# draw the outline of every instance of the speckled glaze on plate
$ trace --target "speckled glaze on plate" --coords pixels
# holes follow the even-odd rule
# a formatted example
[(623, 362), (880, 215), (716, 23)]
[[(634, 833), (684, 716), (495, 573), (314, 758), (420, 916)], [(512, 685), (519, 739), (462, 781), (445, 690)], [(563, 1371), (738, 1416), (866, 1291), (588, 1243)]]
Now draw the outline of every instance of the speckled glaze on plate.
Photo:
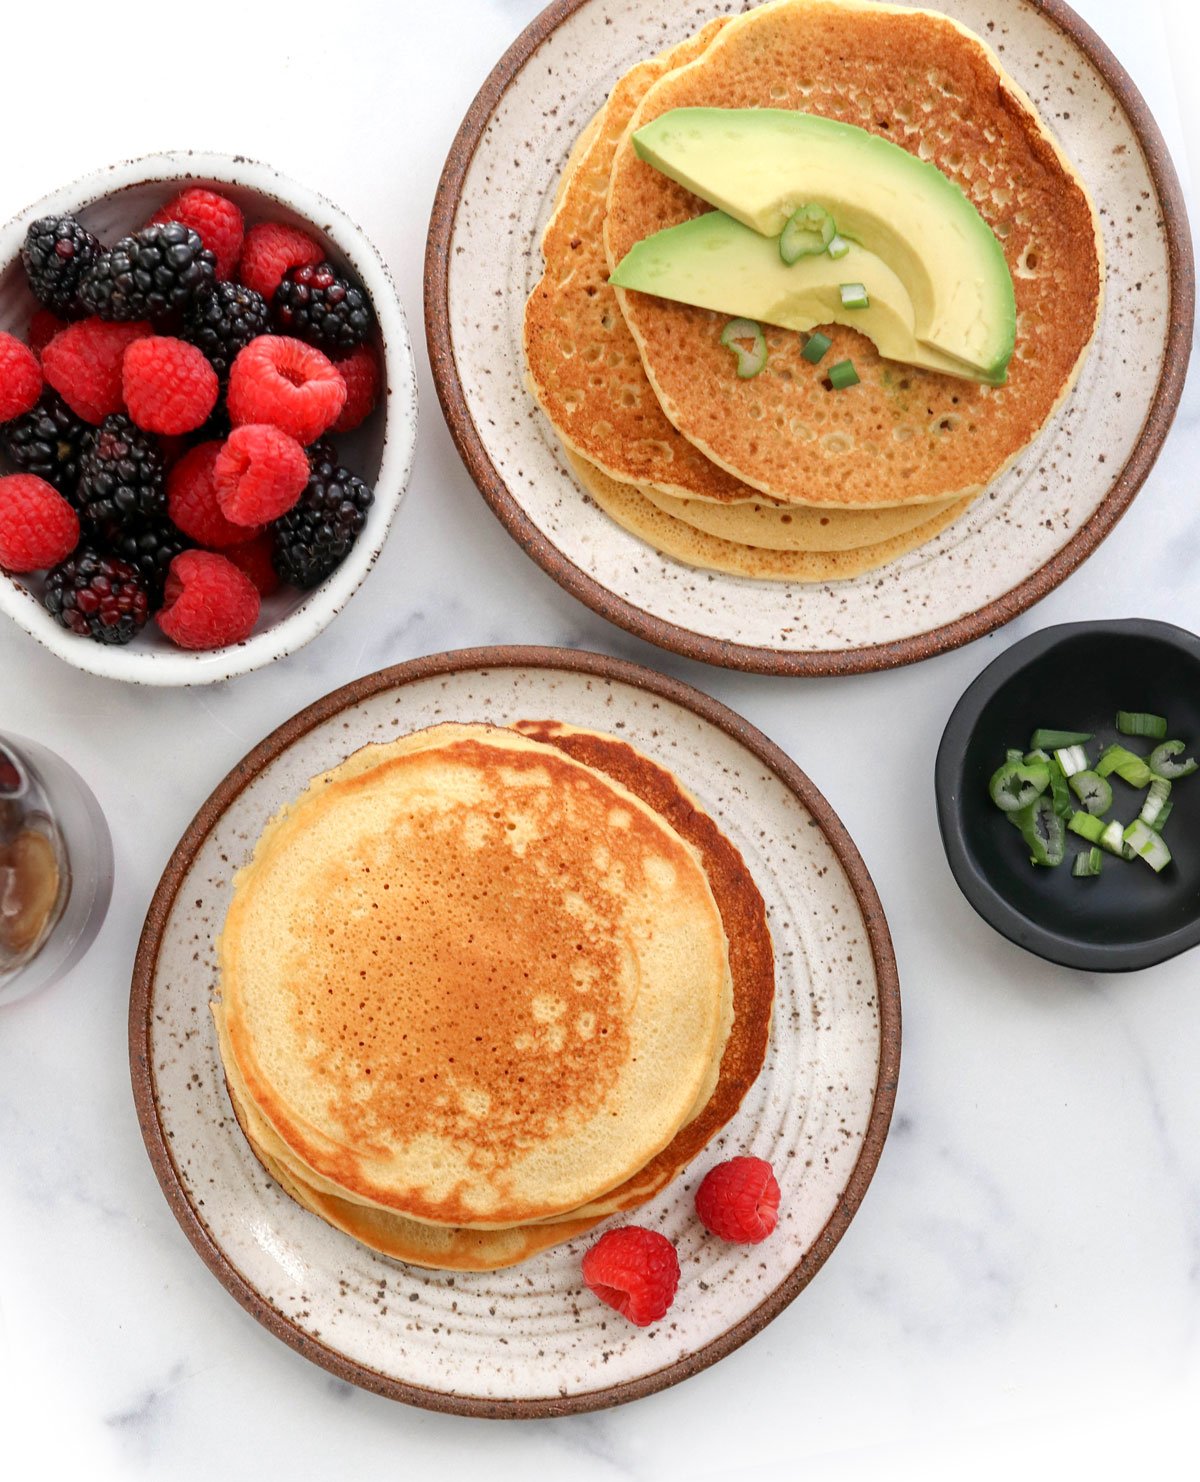
[(750, 6), (665, 0), (649, 9), (626, 0), (556, 0), (531, 24), (489, 76), (454, 141), (435, 201), (427, 252), (425, 314), (432, 367), (444, 413), (468, 470), (510, 533), (561, 584), (607, 618), (667, 648), (717, 664), (777, 674), (837, 674), (892, 667), (945, 651), (993, 630), (1039, 600), (1074, 570), (1113, 528), (1145, 479), (1164, 441), (1182, 391), (1192, 332), (1194, 281), (1190, 234), (1181, 192), (1165, 145), (1144, 101), (1114, 55), (1062, 0), (945, 0), (938, 8), (983, 35), (1053, 128), (1093, 192), (1102, 216), (1108, 263), (1103, 321), (1076, 388), (1041, 436), (968, 512), (932, 542), (876, 571), (825, 586), (765, 583), (693, 569), (662, 556), (620, 528), (578, 491), (553, 434), (524, 387), (521, 325), (524, 303), (542, 270), (538, 242), (568, 150), (617, 77), (636, 61), (676, 43), (715, 15)]
[[(464, 651), (421, 659), (354, 682), (294, 717), (250, 753), (214, 792), (180, 841), (151, 904), (134, 968), (129, 1027), (133, 1089), (147, 1149), (169, 1203), (189, 1239), (226, 1288), (266, 1327), (317, 1364), (374, 1392), (434, 1409), (499, 1419), (554, 1415), (615, 1405), (676, 1383), (740, 1346), (788, 1304), (824, 1263), (858, 1206), (880, 1156), (894, 1101), (900, 1042), (899, 986), (887, 925), (867, 869), (834, 812), (795, 764), (738, 715), (688, 686), (619, 660), (561, 649), (509, 648)], [(767, 1063), (735, 1118), (683, 1176), (634, 1216), (676, 1241), (684, 1275), (668, 1319), (646, 1331), (632, 1327), (582, 1288), (578, 1263), (590, 1237), (490, 1275), (450, 1275), (404, 1266), (367, 1250), (295, 1205), (263, 1172), (240, 1133), (226, 1095), (208, 1004), (215, 987), (213, 944), (229, 898), (232, 873), (247, 861), (264, 822), (312, 778), (360, 746), (446, 720), (510, 721), (554, 717), (619, 735), (674, 771), (743, 853), (766, 902), (777, 959), (777, 995)], [(736, 1247), (704, 1235), (691, 1207), (695, 1182), (713, 1162), (742, 1151), (771, 1159), (783, 1193), (780, 1225), (759, 1247)]]

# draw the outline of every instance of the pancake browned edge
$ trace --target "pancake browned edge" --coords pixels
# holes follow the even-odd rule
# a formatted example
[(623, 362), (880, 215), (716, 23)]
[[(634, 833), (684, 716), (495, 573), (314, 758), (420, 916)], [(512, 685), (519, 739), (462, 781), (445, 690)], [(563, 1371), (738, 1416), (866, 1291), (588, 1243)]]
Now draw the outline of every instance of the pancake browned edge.
[(733, 1116), (761, 1069), (769, 1037), (774, 989), (774, 959), (765, 906), (741, 855), (671, 774), (619, 739), (552, 721), (520, 722), (511, 729), (556, 748), (618, 782), (658, 814), (699, 854), (728, 938), (733, 995), (733, 1021), (721, 1059), (716, 1087), (703, 1109), (676, 1136), (672, 1143), (623, 1185), (597, 1201), (556, 1220), (492, 1231), (423, 1225), (390, 1212), (341, 1199), (305, 1184), (258, 1143), (247, 1123), (252, 1115), (230, 1090), (231, 1105), (253, 1152), (269, 1175), (300, 1205), (362, 1243), (392, 1258), (433, 1269), (485, 1271), (517, 1264), (542, 1250), (582, 1234), (607, 1215), (637, 1207), (665, 1187)]

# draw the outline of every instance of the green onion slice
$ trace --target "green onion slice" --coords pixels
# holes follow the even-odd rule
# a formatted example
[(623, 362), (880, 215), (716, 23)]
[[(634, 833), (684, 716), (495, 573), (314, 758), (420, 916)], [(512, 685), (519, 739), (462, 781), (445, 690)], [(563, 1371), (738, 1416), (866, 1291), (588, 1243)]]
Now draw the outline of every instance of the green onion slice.
[[(739, 318), (730, 321), (725, 327), (720, 338), (720, 343), (734, 353), (737, 359), (737, 376), (742, 379), (749, 379), (760, 374), (767, 361), (767, 349), (765, 337), (761, 325), (749, 319)], [(752, 341), (753, 349), (745, 349), (744, 341)]]
[(835, 390), (846, 389), (858, 383), (860, 379), (854, 367), (853, 362), (847, 359), (832, 366), (828, 374), (831, 385)]
[[(1155, 774), (1146, 760), (1120, 745), (1112, 745), (1105, 750), (1096, 766), (1095, 770), (1099, 776), (1106, 777), (1114, 772), (1133, 787), (1147, 787)], [(1169, 745), (1178, 744), (1182, 750), (1182, 743), (1166, 743)], [(1195, 762), (1191, 766), (1194, 771)]]
[(832, 339), (822, 333), (815, 332), (809, 335), (801, 352), (803, 358), (810, 363), (815, 364), (819, 363), (832, 344)]
[(1156, 778), (1151, 783), (1138, 820), (1155, 829), (1164, 809), (1170, 807), (1169, 800), (1173, 784), (1165, 779)]
[(1137, 856), (1145, 860), (1158, 874), (1172, 859), (1169, 849), (1162, 837), (1139, 818), (1129, 825), (1124, 831), (1123, 838)]
[(1072, 875), (1077, 878), (1095, 877), (1100, 875), (1102, 871), (1103, 853), (1098, 847), (1093, 846), (1089, 850), (1081, 851), (1076, 855), (1072, 869)]
[(779, 239), (779, 252), (783, 261), (790, 265), (804, 257), (818, 255), (826, 251), (836, 236), (836, 226), (833, 219), (825, 209), (816, 204), (808, 204), (800, 207), (790, 216)]
[(1061, 748), (1081, 745), (1093, 739), (1092, 733), (1040, 728), (1034, 732), (1030, 742), (1031, 750), (1053, 751)]
[(1036, 762), (1030, 765), (1007, 762), (993, 774), (989, 784), (989, 794), (996, 805), (1005, 813), (1015, 813), (1028, 807), (1050, 786), (1050, 772), (1047, 765)]
[(1144, 737), (1160, 741), (1167, 737), (1167, 721), (1165, 717), (1147, 713), (1118, 711), (1116, 719), (1116, 729), (1122, 734), (1134, 737)]
[(1125, 851), (1125, 842), (1123, 826), (1119, 821), (1114, 820), (1104, 826), (1099, 839), (1100, 846), (1112, 854), (1123, 856)]
[(870, 303), (866, 288), (862, 283), (849, 283), (839, 285), (842, 307), (849, 309), (865, 309), (869, 307)]
[(1155, 776), (1170, 780), (1174, 780), (1189, 775), (1197, 770), (1197, 762), (1191, 757), (1180, 763), (1173, 759), (1185, 750), (1185, 743), (1179, 740), (1173, 740), (1162, 743), (1152, 751), (1149, 760), (1150, 770)]
[(1107, 779), (1090, 770), (1086, 770), (1075, 774), (1069, 780), (1069, 784), (1082, 806), (1089, 815), (1103, 815), (1111, 808), (1113, 800), (1112, 788)]
[(847, 255), (850, 249), (850, 242), (839, 234), (835, 234), (829, 242), (827, 250), (831, 258), (839, 259)]
[(1055, 811), (1051, 799), (1043, 793), (1020, 814), (1020, 823), (1022, 836), (1030, 852), (1031, 864), (1047, 867), (1057, 867), (1065, 856), (1065, 830), (1063, 820)]
[(1161, 834), (1175, 804), (1169, 801), (1163, 805), (1154, 822), (1148, 825), (1156, 832)]
[(1069, 830), (1092, 844), (1099, 844), (1104, 834), (1106, 826), (1103, 820), (1085, 812), (1075, 812), (1069, 820), (1067, 826)]
[(1054, 752), (1054, 758), (1066, 777), (1070, 778), (1079, 773), (1089, 769), (1089, 759), (1085, 748), (1081, 744), (1058, 748)]

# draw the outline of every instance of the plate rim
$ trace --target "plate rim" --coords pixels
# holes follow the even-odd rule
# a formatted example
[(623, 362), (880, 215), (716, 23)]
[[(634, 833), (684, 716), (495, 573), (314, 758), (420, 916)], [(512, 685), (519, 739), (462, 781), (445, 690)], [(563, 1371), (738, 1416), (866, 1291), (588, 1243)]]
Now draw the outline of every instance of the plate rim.
[(1094, 512), (1050, 559), (1008, 591), (973, 612), (929, 630), (893, 641), (835, 650), (785, 650), (738, 643), (700, 633), (656, 615), (617, 594), (574, 563), (532, 521), (493, 464), (476, 427), (458, 369), (450, 330), (449, 281), (451, 243), (466, 176), (485, 131), (507, 91), (544, 41), (568, 19), (595, 0), (552, 0), (519, 35), (487, 76), (453, 139), (435, 194), (426, 243), (423, 302), (427, 349), (436, 392), (447, 427), (468, 473), (502, 525), (522, 549), (565, 590), (612, 623), (667, 650), (724, 668), (792, 677), (827, 677), (891, 669), (956, 649), (1003, 626), (1053, 591), (1091, 555), (1118, 524), (1157, 461), (1179, 406), (1191, 350), (1196, 292), (1191, 230), (1179, 178), (1157, 122), (1129, 73), (1097, 33), (1063, 0), (1032, 0), (1033, 8), (1055, 25), (1098, 71), (1124, 111), (1143, 154), (1162, 213), (1168, 260), (1169, 299), (1164, 354), (1153, 398), (1133, 448)]
[[(128, 1021), (130, 1073), (139, 1126), (156, 1178), (180, 1227), (211, 1272), (246, 1311), (288, 1346), (337, 1377), (379, 1395), (438, 1412), (493, 1419), (548, 1418), (609, 1408), (663, 1390), (718, 1362), (770, 1323), (818, 1272), (854, 1217), (879, 1163), (894, 1108), (900, 1061), (901, 1011), (898, 966), (882, 903), (864, 860), (838, 815), (800, 767), (760, 730), (724, 704), (680, 680), (602, 653), (546, 646), (507, 645), (444, 651), (379, 670), (335, 689), (283, 722), (236, 763), (203, 803), (171, 853), (148, 908), (133, 966)], [(268, 765), (312, 730), (376, 694), (440, 675), (513, 668), (551, 669), (625, 684), (688, 709), (744, 746), (799, 799), (833, 849), (858, 905), (876, 973), (880, 1047), (872, 1108), (857, 1159), (831, 1215), (801, 1260), (760, 1304), (701, 1348), (638, 1378), (577, 1395), (506, 1399), (463, 1395), (394, 1378), (311, 1336), (268, 1302), (211, 1235), (187, 1195), (159, 1114), (150, 1045), (154, 981), (165, 930), (181, 887), (203, 843), (227, 809)]]

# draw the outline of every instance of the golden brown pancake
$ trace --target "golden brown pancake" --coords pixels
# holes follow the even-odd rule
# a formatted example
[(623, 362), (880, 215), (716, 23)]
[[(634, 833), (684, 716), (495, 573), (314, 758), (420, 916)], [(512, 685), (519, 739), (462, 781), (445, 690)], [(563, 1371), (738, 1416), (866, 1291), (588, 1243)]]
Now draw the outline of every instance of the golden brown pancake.
[(611, 268), (641, 239), (710, 209), (635, 155), (632, 131), (671, 109), (692, 106), (792, 108), (853, 124), (920, 154), (961, 187), (1002, 243), (1016, 292), (1017, 340), (1007, 385), (990, 388), (883, 360), (867, 339), (842, 325), (825, 328), (833, 343), (824, 363), (852, 359), (862, 384), (835, 393), (802, 357), (800, 335), (766, 326), (769, 359), (762, 374), (740, 382), (720, 338), (724, 317), (633, 291), (616, 294), (666, 418), (701, 452), (734, 477), (778, 500), (835, 508), (862, 508), (939, 500), (988, 485), (1034, 437), (1072, 385), (1098, 322), (1102, 289), (1102, 256), (1097, 219), (1089, 194), (1029, 101), (982, 41), (941, 14), (855, 0), (778, 0), (733, 19), (697, 60), (659, 79), (643, 96), (613, 162), (604, 234)]
[(690, 847), (632, 794), (555, 750), (483, 725), (473, 737), (431, 747), (325, 785), (275, 823), (238, 879), (219, 947), (224, 1028), (250, 1098), (288, 1147), (337, 1191), (433, 1223), (497, 1227), (565, 1214), (622, 1182), (665, 1147), (691, 1112), (717, 1043), (727, 962), (721, 920), (704, 874)]

